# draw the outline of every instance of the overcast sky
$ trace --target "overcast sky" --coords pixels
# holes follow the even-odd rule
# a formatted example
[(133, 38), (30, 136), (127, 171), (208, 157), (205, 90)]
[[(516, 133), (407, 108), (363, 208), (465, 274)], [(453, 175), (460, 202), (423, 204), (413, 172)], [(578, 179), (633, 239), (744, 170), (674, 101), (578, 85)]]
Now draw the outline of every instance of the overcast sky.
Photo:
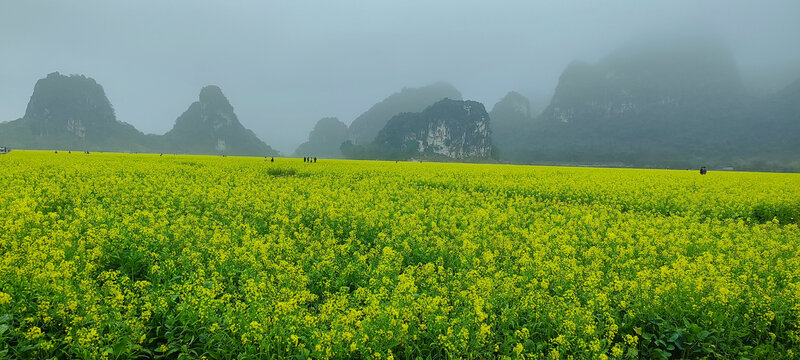
[(318, 119), (333, 115), (348, 124), (372, 105), (404, 87), (419, 87), (438, 81), (451, 82), (468, 99), (483, 102), (488, 110), (509, 91), (516, 90), (535, 99), (548, 96), (556, 85), (560, 73), (572, 60), (596, 61), (617, 48), (650, 33), (684, 29), (709, 29), (726, 39), (743, 70), (800, 64), (800, 1), (698, 1), (484, 1), (367, 1), (280, 1), (138, 0), (134, 1), (64, 0), (0, 0), (0, 122), (22, 117), (36, 81), (52, 71), (90, 76), (103, 86), (121, 121), (131, 123), (143, 132), (161, 134), (169, 130), (177, 117), (197, 98), (202, 85), (218, 84), (234, 106), (240, 121), (271, 146), (289, 154), (304, 140)]

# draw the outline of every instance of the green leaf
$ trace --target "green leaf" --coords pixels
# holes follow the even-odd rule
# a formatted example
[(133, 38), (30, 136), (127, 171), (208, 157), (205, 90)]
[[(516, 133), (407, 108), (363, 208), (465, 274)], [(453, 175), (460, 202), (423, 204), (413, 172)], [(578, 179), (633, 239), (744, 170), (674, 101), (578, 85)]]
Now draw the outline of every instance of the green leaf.
[(681, 331), (679, 330), (675, 332), (670, 336), (670, 337), (668, 341), (671, 342), (675, 342), (681, 335)]
[(4, 324), (0, 324), (0, 335), (1, 335), (7, 331), (9, 327), (8, 325)]
[(123, 354), (127, 349), (129, 343), (128, 338), (123, 337), (117, 342), (113, 345), (113, 353), (115, 356), (119, 356)]

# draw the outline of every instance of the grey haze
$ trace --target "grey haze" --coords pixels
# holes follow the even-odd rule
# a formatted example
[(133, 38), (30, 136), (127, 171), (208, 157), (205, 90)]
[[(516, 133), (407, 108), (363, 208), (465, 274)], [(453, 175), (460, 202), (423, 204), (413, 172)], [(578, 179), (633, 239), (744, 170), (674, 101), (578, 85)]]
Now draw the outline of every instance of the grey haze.
[(710, 33), (723, 38), (733, 51), (745, 81), (756, 94), (778, 90), (800, 75), (800, 1), (465, 1), (191, 1), (3, 0), (0, 8), (0, 122), (18, 119), (24, 112), (34, 84), (48, 73), (85, 74), (102, 84), (120, 119), (147, 133), (164, 134), (205, 85), (216, 84), (225, 91), (242, 123), (268, 144), (288, 154), (305, 140), (319, 118), (336, 117), (348, 124), (375, 103), (405, 87), (417, 87), (444, 80), (454, 85), (466, 99), (483, 102), (489, 108), (512, 89), (530, 98), (535, 111), (545, 107), (562, 71), (572, 60), (595, 61), (631, 41), (666, 33)]

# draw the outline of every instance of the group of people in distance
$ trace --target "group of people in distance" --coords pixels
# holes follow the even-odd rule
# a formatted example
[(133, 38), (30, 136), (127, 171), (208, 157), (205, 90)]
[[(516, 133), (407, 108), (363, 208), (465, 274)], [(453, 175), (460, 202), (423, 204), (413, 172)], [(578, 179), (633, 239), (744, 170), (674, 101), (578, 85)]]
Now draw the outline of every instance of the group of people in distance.
[[(317, 162), (317, 158), (315, 157), (304, 157), (302, 161), (310, 163), (315, 163)], [(707, 167), (703, 165), (700, 169), (700, 174), (702, 175), (706, 175), (707, 173)], [(267, 161), (275, 163), (274, 162), (274, 157), (269, 158), (265, 157), (265, 162)], [(84, 151), (85, 154), (89, 154), (89, 151)], [(56, 155), (58, 152), (58, 150), (55, 150)], [(160, 156), (163, 156), (163, 153), (161, 153)], [(71, 151), (68, 152), (71, 154)]]

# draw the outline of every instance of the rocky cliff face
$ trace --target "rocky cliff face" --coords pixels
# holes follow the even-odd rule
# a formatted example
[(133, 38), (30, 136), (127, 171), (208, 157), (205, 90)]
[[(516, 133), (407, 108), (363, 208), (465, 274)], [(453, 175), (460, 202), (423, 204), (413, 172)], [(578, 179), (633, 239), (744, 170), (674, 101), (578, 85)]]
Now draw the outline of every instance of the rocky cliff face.
[(130, 125), (117, 120), (113, 109), (102, 87), (94, 79), (79, 75), (64, 76), (56, 72), (37, 82), (23, 118), (1, 125), (0, 138), (5, 144), (21, 148), (67, 148), (87, 150), (127, 151), (141, 149), (141, 142), (143, 135)]
[(245, 128), (239, 121), (231, 105), (219, 87), (213, 85), (202, 88), (199, 97), (199, 101), (195, 102), (177, 119), (173, 129), (164, 135), (167, 151), (185, 153), (266, 156), (276, 155), (277, 152), (264, 143), (250, 130)]
[(436, 102), (446, 98), (461, 100), (461, 93), (451, 85), (446, 83), (436, 83), (428, 86), (417, 88), (405, 88), (376, 104), (353, 121), (349, 128), (349, 138), (355, 144), (366, 144), (372, 142), (378, 133), (393, 116), (406, 112), (419, 112)]
[(413, 156), (415, 154), (442, 155), (453, 159), (486, 158), (490, 157), (492, 153), (492, 146), (489, 115), (482, 104), (474, 101), (467, 101), (444, 99), (432, 105), (419, 113), (403, 113), (392, 118), (377, 136), (375, 142), (380, 148)]

